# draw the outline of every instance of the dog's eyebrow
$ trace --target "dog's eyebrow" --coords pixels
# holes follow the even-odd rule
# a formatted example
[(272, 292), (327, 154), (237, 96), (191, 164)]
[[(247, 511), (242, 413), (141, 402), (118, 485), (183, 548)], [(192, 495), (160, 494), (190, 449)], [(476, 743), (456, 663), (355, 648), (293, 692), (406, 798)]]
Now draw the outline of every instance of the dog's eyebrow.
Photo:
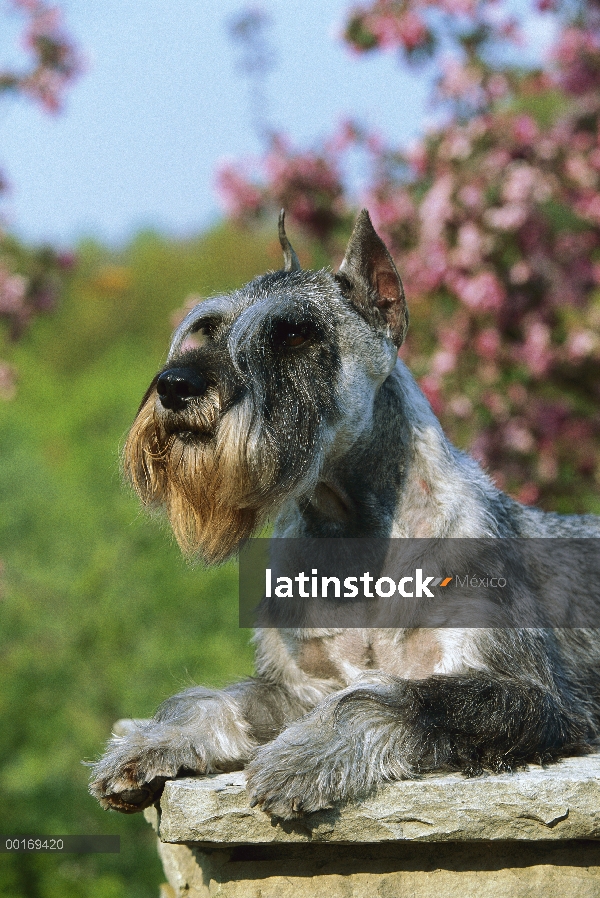
[(230, 307), (230, 298), (225, 296), (217, 296), (202, 301), (193, 308), (184, 319), (175, 331), (173, 335), (167, 361), (169, 361), (178, 351), (185, 338), (190, 334), (196, 332), (201, 325), (202, 321), (209, 320), (213, 321), (224, 318), (225, 313)]

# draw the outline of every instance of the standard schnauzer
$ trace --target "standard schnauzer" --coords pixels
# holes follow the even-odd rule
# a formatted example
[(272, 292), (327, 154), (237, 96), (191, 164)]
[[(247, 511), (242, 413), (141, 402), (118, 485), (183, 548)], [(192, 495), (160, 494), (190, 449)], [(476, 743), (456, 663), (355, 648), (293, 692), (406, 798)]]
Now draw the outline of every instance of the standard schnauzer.
[[(450, 445), (430, 407), (398, 355), (409, 321), (402, 284), (392, 258), (363, 210), (359, 216), (339, 271), (303, 271), (279, 221), (285, 269), (260, 276), (239, 290), (198, 303), (175, 332), (165, 367), (152, 379), (123, 451), (126, 471), (145, 506), (163, 506), (182, 549), (211, 563), (222, 561), (272, 517), (280, 537), (540, 538), (600, 536), (600, 518), (551, 515), (519, 504), (497, 490), (475, 461)], [(105, 755), (95, 766), (91, 790), (105, 808), (136, 812), (158, 799), (166, 779), (246, 768), (250, 801), (278, 818), (290, 818), (370, 793), (380, 783), (438, 769), (497, 770), (587, 749), (600, 731), (600, 649), (594, 629), (571, 629), (551, 617), (545, 626), (490, 628), (452, 626), (369, 629), (259, 628), (256, 633), (256, 676), (217, 692), (196, 686), (166, 701), (151, 721), (134, 721), (110, 741)], [(568, 601), (577, 605), (590, 600), (581, 584)]]

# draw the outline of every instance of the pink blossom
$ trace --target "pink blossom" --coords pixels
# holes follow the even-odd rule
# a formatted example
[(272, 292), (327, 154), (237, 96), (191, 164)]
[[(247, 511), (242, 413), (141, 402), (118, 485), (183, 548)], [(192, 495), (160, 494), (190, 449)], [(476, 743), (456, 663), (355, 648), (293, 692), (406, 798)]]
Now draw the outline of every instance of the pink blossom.
[(28, 17), (28, 21), (22, 42), (25, 50), (30, 54), (31, 58), (27, 69), (14, 72), (0, 72), (0, 90), (12, 89), (28, 95), (48, 112), (55, 112), (60, 109), (66, 88), (82, 70), (82, 63), (75, 48), (62, 29), (60, 12), (57, 7), (49, 6), (45, 0), (12, 0), (12, 5)]
[(509, 271), (509, 278), (511, 282), (516, 285), (521, 285), (526, 283), (532, 277), (532, 271), (530, 266), (525, 260), (521, 260), (512, 265)]
[(515, 383), (509, 385), (507, 392), (512, 403), (517, 407), (523, 406), (527, 403), (529, 394), (523, 384)]
[(451, 159), (458, 159), (462, 160), (467, 158), (471, 155), (472, 149), (472, 144), (464, 129), (456, 129), (448, 133), (446, 138), (440, 146), (439, 153), (442, 158)]
[(489, 77), (486, 84), (487, 92), (492, 100), (496, 101), (501, 99), (509, 93), (509, 84), (507, 79), (503, 74), (496, 73)]
[(430, 404), (434, 412), (439, 415), (443, 408), (443, 398), (442, 394), (441, 383), (439, 379), (436, 375), (430, 374), (420, 379), (419, 384), (423, 392)]
[(584, 189), (592, 189), (596, 187), (598, 182), (598, 178), (596, 172), (592, 169), (583, 155), (577, 154), (567, 158), (565, 162), (565, 170), (568, 176), (580, 187)]
[(509, 167), (503, 187), (502, 194), (506, 203), (518, 204), (526, 201), (530, 198), (536, 184), (537, 176), (536, 170), (530, 165), (522, 163), (516, 163)]
[(506, 424), (504, 428), (504, 439), (507, 446), (516, 451), (522, 453), (528, 453), (534, 450), (535, 444), (534, 438), (525, 421), (521, 419), (511, 419)]
[(263, 208), (263, 199), (261, 191), (248, 180), (238, 169), (234, 163), (222, 163), (217, 172), (216, 184), (219, 195), (227, 211), (232, 217), (237, 218), (255, 214)]
[(560, 83), (567, 91), (576, 95), (581, 95), (598, 87), (599, 73), (597, 62), (595, 58), (600, 49), (598, 34), (591, 30), (573, 26), (563, 30), (554, 51), (554, 55), (561, 71)]
[(376, 10), (370, 15), (365, 16), (363, 23), (363, 27), (373, 35), (378, 45), (384, 48), (397, 47), (398, 39), (397, 18), (392, 11), (388, 12), (381, 10)]
[(559, 471), (558, 459), (555, 451), (550, 447), (540, 453), (537, 464), (538, 477), (543, 481), (550, 482), (557, 478)]
[(534, 505), (539, 501), (540, 493), (539, 487), (531, 481), (522, 486), (516, 495), (516, 499), (521, 503), (527, 505)]
[(442, 9), (452, 15), (461, 16), (471, 16), (475, 14), (477, 8), (478, 0), (442, 0), (439, 4)]
[(513, 122), (513, 131), (515, 139), (520, 143), (529, 145), (534, 143), (540, 133), (536, 121), (529, 115), (523, 115), (516, 116)]
[(394, 48), (400, 45), (409, 52), (426, 43), (429, 38), (429, 31), (426, 24), (421, 15), (409, 6), (402, 11), (395, 9), (386, 9), (386, 3), (375, 4), (374, 11), (365, 16), (363, 22), (363, 27), (373, 35), (378, 45), (385, 49)]
[(70, 271), (77, 265), (77, 256), (75, 252), (71, 251), (62, 251), (57, 254), (56, 259), (58, 267), (63, 271)]
[(454, 370), (457, 362), (456, 354), (447, 349), (439, 349), (432, 358), (431, 366), (431, 370), (434, 375), (442, 376)]
[(348, 119), (340, 122), (339, 126), (332, 136), (325, 144), (325, 152), (337, 155), (354, 146), (359, 138), (359, 128), (352, 120)]
[(46, 7), (41, 3), (37, 3), (28, 11), (33, 14), (26, 36), (26, 41), (32, 46), (37, 37), (51, 35), (57, 33), (61, 25), (61, 15), (60, 10), (56, 7)]
[(525, 363), (531, 374), (538, 377), (546, 374), (553, 360), (553, 356), (550, 344), (551, 336), (549, 326), (539, 321), (534, 321), (528, 326), (525, 340), (517, 355)]
[(486, 251), (486, 240), (480, 230), (472, 222), (468, 222), (460, 227), (458, 233), (457, 246), (453, 254), (453, 261), (456, 266), (463, 268), (476, 268), (482, 263), (484, 255)]
[(600, 341), (597, 335), (589, 330), (581, 330), (573, 333), (569, 336), (567, 344), (567, 355), (571, 361), (578, 361), (593, 354), (599, 347)]
[(24, 302), (28, 283), (26, 278), (17, 274), (11, 274), (5, 269), (0, 268), (0, 315), (13, 315), (20, 313), (24, 310)]
[(575, 204), (575, 208), (580, 215), (595, 224), (600, 226), (600, 194), (593, 192), (586, 192)]
[(456, 58), (448, 58), (445, 62), (438, 89), (441, 96), (448, 99), (459, 99), (478, 106), (482, 99), (481, 93), (483, 78), (481, 70), (463, 62)]
[(407, 221), (412, 222), (416, 217), (416, 209), (415, 204), (407, 191), (402, 189), (391, 189), (394, 191), (377, 192), (369, 194), (365, 197), (365, 205), (369, 210), (374, 226), (386, 229)]
[(461, 276), (456, 278), (453, 285), (455, 291), (460, 300), (471, 309), (483, 312), (488, 311), (498, 311), (502, 306), (506, 297), (505, 290), (494, 273), (490, 271), (483, 271), (472, 277)]
[(487, 178), (494, 179), (501, 176), (504, 172), (511, 160), (511, 155), (504, 147), (495, 147), (488, 152), (481, 161), (481, 166), (482, 172)]
[(411, 166), (413, 171), (416, 176), (423, 176), (427, 169), (428, 156), (426, 147), (423, 142), (419, 141), (417, 142), (413, 142), (407, 151), (406, 155), (408, 164)]
[(40, 0), (12, 0), (12, 4), (15, 8), (23, 10), (24, 12), (31, 13), (35, 11), (39, 5)]
[(582, 54), (590, 53), (592, 54), (599, 49), (599, 43), (597, 35), (591, 31), (576, 26), (572, 26), (564, 29), (561, 34), (554, 50), (555, 57), (560, 64), (566, 67), (577, 63), (580, 59)]
[(487, 328), (477, 335), (475, 342), (475, 347), (478, 354), (484, 358), (496, 358), (501, 344), (500, 334), (496, 328)]
[(497, 393), (487, 390), (483, 396), (483, 403), (488, 410), (491, 411), (496, 418), (504, 421), (508, 415), (508, 406), (505, 398)]
[(458, 198), (464, 206), (471, 210), (480, 210), (484, 201), (484, 193), (481, 187), (475, 184), (468, 183), (460, 189), (458, 193)]
[(421, 233), (423, 241), (434, 243), (441, 237), (445, 225), (452, 215), (452, 205), (451, 200), (454, 184), (452, 176), (448, 174), (442, 176), (433, 184), (420, 205)]
[(370, 153), (376, 155), (382, 153), (384, 148), (384, 140), (382, 135), (372, 132), (367, 135), (365, 144)]
[(451, 412), (459, 418), (467, 418), (471, 416), (473, 412), (473, 403), (467, 396), (459, 395), (451, 398), (449, 405)]
[(429, 34), (428, 28), (422, 18), (414, 12), (408, 10), (398, 21), (398, 35), (407, 50), (413, 50), (427, 42)]
[(558, 155), (559, 148), (555, 140), (549, 137), (543, 137), (536, 143), (536, 148), (539, 159), (547, 162), (552, 160)]
[(43, 69), (38, 69), (27, 78), (21, 82), (21, 87), (22, 91), (41, 104), (45, 111), (55, 113), (60, 109), (62, 92), (65, 80), (61, 74), (51, 70)]
[(452, 318), (452, 327), (444, 327), (439, 330), (439, 344), (447, 350), (456, 355), (464, 349), (467, 343), (467, 335), (462, 329), (468, 328), (468, 319), (464, 316), (457, 314)]
[(590, 164), (598, 171), (600, 170), (600, 148), (594, 148), (588, 155), (588, 160)]
[(448, 272), (448, 261), (444, 245), (440, 243), (431, 243), (421, 250), (414, 250), (404, 256), (403, 275), (407, 288), (415, 295), (430, 293), (441, 286)]
[(499, 23), (498, 32), (501, 36), (516, 45), (521, 46), (525, 45), (525, 38), (517, 20), (513, 16)]

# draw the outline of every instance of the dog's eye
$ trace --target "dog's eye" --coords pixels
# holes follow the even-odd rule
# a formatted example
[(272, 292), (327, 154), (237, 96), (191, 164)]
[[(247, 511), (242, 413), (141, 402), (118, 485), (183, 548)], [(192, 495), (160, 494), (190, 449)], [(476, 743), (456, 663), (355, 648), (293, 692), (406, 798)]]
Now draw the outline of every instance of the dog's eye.
[(286, 335), (282, 341), (284, 345), (293, 347), (301, 345), (306, 342), (307, 336), (303, 333), (292, 331)]
[(308, 322), (300, 322), (296, 323), (290, 322), (280, 322), (275, 326), (274, 336), (276, 345), (285, 348), (295, 348), (303, 345), (314, 339), (316, 332), (312, 323)]
[(212, 319), (204, 319), (197, 323), (190, 332), (186, 340), (189, 344), (191, 348), (200, 348), (204, 346), (214, 338), (214, 334), (218, 323)]
[(213, 319), (203, 319), (195, 326), (193, 332), (199, 335), (212, 338), (217, 326), (217, 321)]

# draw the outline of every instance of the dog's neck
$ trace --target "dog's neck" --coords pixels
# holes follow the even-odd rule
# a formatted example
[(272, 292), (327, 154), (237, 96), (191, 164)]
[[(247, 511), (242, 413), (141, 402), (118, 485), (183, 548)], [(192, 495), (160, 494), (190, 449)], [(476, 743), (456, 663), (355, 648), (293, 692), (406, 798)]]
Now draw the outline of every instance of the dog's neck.
[(404, 364), (399, 361), (376, 395), (373, 407), (372, 426), (360, 436), (344, 456), (324, 464), (321, 478), (309, 500), (299, 504), (303, 522), (300, 529), (313, 536), (458, 537), (494, 537), (500, 534), (490, 506), (509, 500), (497, 491), (489, 479), (473, 459), (457, 450), (446, 437), (429, 404)]

